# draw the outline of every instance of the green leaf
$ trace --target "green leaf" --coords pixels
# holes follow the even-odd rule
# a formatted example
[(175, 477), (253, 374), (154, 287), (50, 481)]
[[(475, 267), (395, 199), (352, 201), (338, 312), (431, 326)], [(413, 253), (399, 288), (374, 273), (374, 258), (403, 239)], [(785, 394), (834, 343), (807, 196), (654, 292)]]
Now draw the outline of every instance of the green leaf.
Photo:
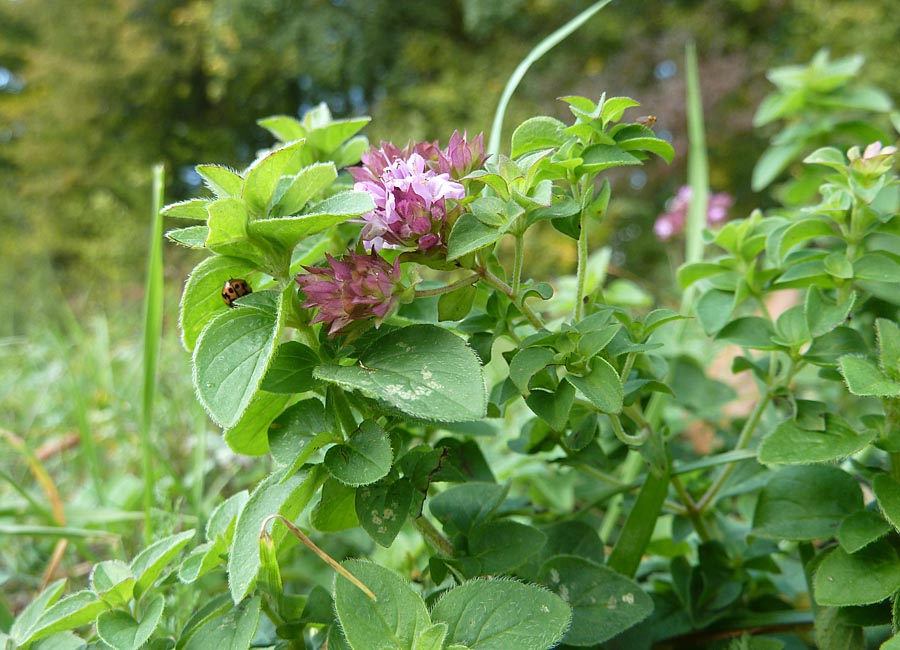
[(490, 245), (496, 242), (505, 234), (503, 230), (486, 225), (470, 213), (464, 213), (455, 224), (449, 238), (448, 245), (447, 259), (451, 261)]
[(139, 599), (150, 588), (166, 567), (178, 554), (181, 550), (195, 535), (194, 529), (160, 539), (146, 548), (133, 558), (130, 568), (136, 582), (134, 586), (134, 599)]
[(250, 217), (246, 207), (241, 200), (233, 198), (221, 198), (208, 205), (209, 218), (208, 222), (209, 232), (206, 245), (211, 250), (224, 254), (228, 254), (233, 244), (247, 241), (247, 229)]
[[(279, 472), (271, 474), (258, 485), (237, 518), (233, 542), (228, 556), (228, 576), (230, 592), (234, 602), (239, 603), (246, 597), (255, 581), (260, 567), (260, 560), (258, 550), (258, 541), (262, 524), (268, 516), (278, 513), (291, 521), (303, 510), (324, 479), (324, 473), (317, 467), (304, 474), (294, 474), (282, 481)], [(278, 539), (284, 536), (280, 531), (277, 537), (273, 533), (273, 538)]]
[(271, 424), (282, 412), (293, 396), (259, 391), (254, 395), (236, 423), (223, 432), (224, 440), (234, 452), (250, 456), (258, 456), (268, 453), (268, 430)]
[(613, 414), (621, 412), (624, 398), (624, 390), (617, 372), (607, 361), (599, 357), (594, 357), (590, 362), (590, 372), (586, 375), (581, 377), (572, 374), (566, 375), (566, 380), (576, 388), (601, 411)]
[(243, 178), (235, 171), (223, 166), (210, 164), (202, 164), (195, 167), (196, 172), (202, 177), (206, 186), (219, 198), (236, 198), (240, 196), (243, 183)]
[(808, 328), (803, 305), (796, 305), (789, 308), (779, 315), (776, 321), (775, 326), (776, 333), (772, 338), (772, 342), (786, 347), (795, 349), (799, 348), (810, 341), (810, 333)]
[(307, 132), (301, 122), (294, 117), (282, 115), (276, 115), (257, 120), (257, 124), (267, 130), (281, 142), (289, 142), (302, 139), (306, 137)]
[(359, 390), (365, 394), (384, 401), (401, 411), (416, 418), (445, 422), (467, 421), (481, 419), (486, 413), (487, 398), (482, 369), (477, 357), (461, 338), (439, 327), (431, 325), (416, 325), (396, 330), (379, 337), (360, 356), (361, 365), (351, 366), (325, 365), (317, 367), (313, 373), (316, 378), (336, 384), (344, 388)]
[(300, 140), (276, 149), (254, 162), (245, 172), (241, 193), (241, 197), (251, 211), (260, 216), (265, 216), (268, 211), (279, 180), (306, 142)]
[(735, 299), (734, 293), (712, 289), (705, 292), (700, 296), (695, 305), (695, 312), (705, 332), (709, 335), (716, 334), (728, 323), (734, 307)]
[(333, 446), (325, 455), (324, 465), (334, 477), (345, 484), (353, 487), (370, 484), (384, 477), (390, 470), (393, 459), (390, 441), (386, 432), (373, 420), (364, 420), (346, 443)]
[[(31, 648), (33, 650), (84, 650), (87, 645), (85, 641), (74, 633), (70, 631), (64, 631), (46, 637), (35, 643)], [(7, 648), (6, 641), (7, 637), (0, 631), (0, 648)]]
[(827, 221), (819, 219), (803, 219), (790, 226), (782, 235), (778, 252), (779, 259), (783, 262), (790, 251), (796, 246), (811, 239), (828, 236), (835, 236), (836, 233), (832, 225)]
[(142, 609), (140, 621), (135, 620), (129, 613), (119, 610), (104, 612), (97, 619), (97, 634), (106, 644), (115, 650), (137, 650), (147, 642), (158, 626), (164, 610), (165, 598), (161, 595), (156, 595)]
[(458, 532), (468, 533), (473, 527), (485, 522), (500, 505), (505, 497), (506, 491), (502, 486), (492, 483), (474, 481), (452, 486), (446, 490), (428, 499), (429, 508), (433, 515), (447, 527), (449, 526), (451, 534)]
[(390, 547), (410, 514), (413, 501), (413, 484), (408, 478), (402, 478), (389, 485), (379, 484), (362, 487), (356, 490), (355, 510), (361, 526), (375, 542), (384, 547)]
[(348, 190), (334, 195), (312, 206), (309, 212), (300, 215), (254, 220), (247, 226), (251, 237), (260, 237), (275, 242), (286, 250), (292, 249), (305, 238), (328, 229), (349, 219), (358, 217), (373, 210), (375, 206), (370, 196), (364, 192)]
[(209, 237), (209, 226), (196, 225), (167, 231), (165, 235), (170, 241), (188, 248), (200, 249), (205, 247)]
[(90, 591), (84, 590), (70, 595), (60, 600), (46, 609), (41, 615), (30, 631), (30, 636), (26, 638), (25, 643), (45, 638), (59, 632), (76, 628), (94, 621), (100, 613), (109, 609), (108, 605), (98, 598), (96, 594)]
[(845, 516), (863, 509), (862, 492), (856, 480), (845, 472), (833, 466), (822, 465), (798, 466), (782, 468), (765, 484), (759, 498), (753, 520), (753, 534), (766, 538), (802, 541), (833, 537)]
[(312, 390), (315, 385), (312, 375), (313, 369), (320, 361), (318, 354), (306, 345), (296, 341), (287, 341), (279, 346), (261, 382), (260, 389), (268, 392), (290, 394), (300, 393)]
[(635, 582), (617, 573), (610, 568), (584, 558), (568, 555), (559, 555), (546, 562), (541, 571), (543, 583), (562, 597), (572, 607), (572, 623), (563, 640), (565, 644), (573, 646), (593, 646), (612, 638), (646, 618), (653, 610), (653, 601)]
[(281, 296), (272, 292), (274, 303), (271, 308), (240, 307), (226, 311), (208, 324), (200, 334), (193, 356), (194, 370), (194, 385), (200, 400), (214, 421), (225, 429), (237, 424), (255, 394), (273, 356), (279, 328), (279, 314), (281, 307)]
[(625, 110), (632, 107), (640, 106), (640, 103), (633, 99), (628, 97), (612, 97), (601, 102), (600, 110), (600, 117), (604, 125), (610, 122), (616, 122), (620, 121)]
[(853, 553), (886, 535), (891, 529), (891, 525), (875, 512), (862, 510), (847, 516), (841, 523), (837, 533), (837, 538), (840, 545), (847, 553)]
[(474, 285), (469, 285), (458, 289), (440, 296), (438, 303), (438, 319), (441, 321), (458, 321), (464, 319), (470, 312), (474, 303), (478, 291)]
[(884, 253), (875, 252), (864, 255), (853, 263), (854, 278), (857, 280), (866, 280), (879, 282), (900, 283), (900, 262)]
[(582, 154), (583, 163), (579, 169), (584, 173), (596, 173), (614, 167), (633, 165), (637, 165), (641, 164), (641, 160), (617, 146), (602, 144), (594, 144), (585, 148)]
[(405, 580), (393, 571), (371, 563), (359, 560), (347, 560), (342, 565), (377, 595), (377, 601), (373, 601), (356, 586), (342, 576), (337, 576), (335, 584), (335, 609), (345, 636), (352, 650), (392, 649), (405, 650), (412, 647), (418, 637), (432, 625), (424, 602)]
[(243, 602), (226, 612), (208, 618), (190, 630), (190, 635), (185, 643), (181, 646), (181, 650), (243, 650), (250, 647), (259, 625), (261, 609), (260, 597), (256, 596)]
[(91, 572), (90, 579), (90, 588), (112, 607), (124, 607), (132, 600), (135, 582), (135, 578), (128, 564), (118, 560), (110, 560), (97, 563)]
[(869, 545), (853, 554), (848, 553), (839, 547), (830, 552), (820, 564), (814, 577), (814, 591), (816, 602), (821, 605), (830, 606), (855, 606), (875, 603), (891, 596), (900, 589), (900, 562), (894, 549), (889, 542), (883, 540)]
[(807, 326), (812, 337), (817, 338), (833, 330), (846, 321), (855, 303), (857, 293), (853, 292), (839, 304), (828, 296), (818, 286), (811, 286), (807, 293), (804, 305)]
[(878, 366), (864, 358), (850, 355), (846, 355), (839, 358), (839, 367), (849, 390), (852, 394), (860, 396), (895, 397), (900, 396), (900, 383), (894, 381), (882, 372)]
[(732, 320), (719, 330), (715, 337), (718, 340), (726, 341), (742, 347), (765, 350), (776, 350), (779, 346), (771, 340), (775, 334), (770, 321), (761, 317), (748, 316)]
[(733, 270), (725, 265), (713, 262), (696, 262), (682, 265), (678, 270), (677, 275), (678, 282), (683, 290), (702, 279)]
[(900, 379), (900, 326), (895, 322), (879, 317), (876, 321), (877, 342), (878, 340), (880, 367), (885, 373), (895, 379)]
[(425, 629), (417, 638), (411, 650), (442, 650), (444, 647), (444, 641), (446, 637), (448, 626), (444, 623), (439, 623)]
[(668, 142), (656, 137), (648, 136), (650, 137), (636, 137), (625, 139), (617, 139), (618, 146), (625, 151), (642, 151), (652, 153), (669, 163), (673, 160), (675, 153), (673, 146)]
[(848, 354), (865, 354), (868, 348), (859, 333), (850, 327), (839, 326), (833, 330), (815, 339), (802, 358), (814, 364), (832, 368), (837, 367), (839, 358)]
[(540, 551), (546, 540), (546, 536), (538, 529), (516, 521), (504, 520), (500, 521), (490, 521), (473, 528), (468, 537), (468, 555), (478, 560), (479, 566), (478, 575), (499, 575), (508, 573), (525, 563), (534, 555)]
[(289, 184), (284, 188), (283, 193), (279, 198), (276, 194), (277, 211), (282, 215), (292, 215), (301, 211), (307, 203), (329, 186), (338, 176), (337, 171), (333, 162), (316, 163), (303, 169), (294, 176), (289, 178)]
[(443, 622), (448, 625), (448, 644), (457, 644), (473, 650), (546, 650), (559, 642), (566, 630), (571, 616), (569, 606), (558, 596), (540, 587), (507, 580), (479, 580), (468, 582), (445, 593), (432, 610), (432, 620), (436, 623)]
[(513, 132), (511, 146), (511, 156), (516, 159), (523, 154), (539, 150), (560, 147), (568, 137), (564, 132), (566, 125), (561, 121), (551, 117), (543, 116), (537, 116), (529, 119), (520, 124)]
[(356, 489), (348, 486), (334, 479), (327, 479), (322, 486), (320, 501), (314, 506), (310, 515), (310, 521), (317, 530), (324, 532), (336, 532), (353, 528), (359, 525), (355, 509)]
[(872, 486), (880, 508), (886, 519), (900, 532), (900, 484), (888, 474), (878, 474), (873, 481)]
[(846, 614), (849, 610), (833, 607), (820, 607), (816, 610), (814, 629), (817, 650), (867, 650), (865, 630), (860, 626), (847, 624), (842, 613)]
[(330, 121), (308, 131), (307, 138), (308, 143), (326, 154), (332, 153), (343, 143), (361, 130), (371, 121), (371, 117), (356, 117)]
[(575, 399), (575, 388), (570, 382), (561, 382), (555, 391), (549, 391), (541, 389), (535, 389), (525, 397), (525, 402), (532, 411), (549, 425), (554, 431), (561, 432), (565, 430), (571, 408)]
[(668, 492), (669, 478), (668, 473), (648, 471), (636, 501), (629, 514), (607, 562), (609, 568), (624, 576), (634, 576), (637, 572), (642, 558), (651, 539), (655, 525), (660, 516)]
[(509, 377), (523, 395), (527, 395), (529, 391), (529, 383), (534, 376), (552, 362), (555, 356), (555, 351), (550, 348), (542, 347), (532, 347), (519, 350), (511, 360), (509, 364)]
[(847, 457), (865, 448), (875, 439), (877, 432), (873, 429), (866, 429), (859, 433), (843, 419), (833, 414), (825, 414), (825, 431), (805, 429), (793, 420), (788, 420), (777, 426), (769, 436), (764, 439), (758, 450), (759, 462), (767, 464), (805, 464), (827, 462)]
[(205, 259), (195, 266), (188, 278), (182, 295), (179, 314), (182, 342), (186, 350), (193, 351), (196, 341), (203, 329), (215, 316), (225, 312), (228, 308), (223, 301), (221, 294), (226, 281), (233, 278), (245, 279), (253, 269), (247, 261), (239, 258), (216, 255)]
[(45, 610), (56, 602), (62, 595), (66, 582), (63, 578), (50, 584), (35, 598), (29, 603), (16, 618), (9, 630), (9, 635), (17, 645), (23, 645), (31, 636), (39, 619)]
[(197, 198), (178, 202), (167, 205), (162, 209), (161, 214), (166, 217), (180, 218), (201, 220), (205, 221), (208, 217), (207, 206), (211, 199), (207, 198)]
[(329, 443), (341, 442), (340, 433), (332, 433), (332, 425), (326, 416), (324, 407), (320, 399), (310, 398), (297, 402), (286, 409), (270, 425), (268, 435), (269, 448), (275, 463), (291, 468), (286, 475), (292, 474), (298, 469), (317, 451)]

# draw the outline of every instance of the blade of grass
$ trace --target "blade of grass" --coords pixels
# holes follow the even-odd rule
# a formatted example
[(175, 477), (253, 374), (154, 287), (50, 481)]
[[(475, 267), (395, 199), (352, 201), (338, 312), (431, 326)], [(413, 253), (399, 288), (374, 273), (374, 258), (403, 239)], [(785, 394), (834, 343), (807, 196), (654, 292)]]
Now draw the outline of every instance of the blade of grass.
[(576, 30), (601, 9), (611, 2), (611, 0), (602, 0), (595, 3), (573, 18), (538, 43), (518, 65), (507, 82), (497, 106), (493, 121), (487, 150), (489, 155), (495, 155), (499, 153), (503, 122), (508, 104), (512, 95), (530, 67), (545, 54)]
[(163, 306), (163, 261), (162, 257), (163, 229), (162, 217), (160, 213), (164, 200), (164, 189), (165, 173), (163, 165), (155, 165), (153, 169), (152, 208), (152, 221), (150, 247), (145, 285), (144, 312), (143, 361), (142, 365), (143, 375), (141, 430), (144, 483), (143, 502), (145, 518), (144, 534), (145, 542), (149, 544), (153, 538), (153, 528), (151, 510), (153, 503), (154, 467), (153, 412), (162, 328)]

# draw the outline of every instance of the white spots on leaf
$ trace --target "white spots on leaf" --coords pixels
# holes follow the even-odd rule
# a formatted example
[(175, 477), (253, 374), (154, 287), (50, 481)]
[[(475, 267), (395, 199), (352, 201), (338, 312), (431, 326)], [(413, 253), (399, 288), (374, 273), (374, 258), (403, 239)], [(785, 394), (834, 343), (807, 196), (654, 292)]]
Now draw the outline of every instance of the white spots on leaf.
[(560, 576), (559, 572), (555, 569), (551, 569), (550, 572), (550, 578), (551, 582), (555, 584), (560, 582)]
[(568, 587), (564, 584), (559, 584), (558, 595), (566, 602), (570, 602), (570, 595)]
[(385, 519), (392, 520), (396, 518), (396, 514), (395, 511), (389, 508), (386, 508), (383, 513), (384, 520)]
[(546, 614), (550, 612), (549, 608), (545, 605), (541, 604), (540, 609), (541, 613), (542, 613)]
[(609, 610), (613, 610), (617, 608), (617, 600), (615, 596), (611, 595), (608, 600), (607, 603), (607, 607)]
[(416, 401), (423, 397), (428, 397), (433, 393), (433, 389), (425, 386), (416, 386), (409, 389), (397, 384), (389, 384), (384, 387), (384, 391), (388, 396), (398, 398), (403, 401)]
[(622, 601), (627, 604), (631, 605), (634, 604), (635, 600), (633, 593), (627, 593), (622, 596)]

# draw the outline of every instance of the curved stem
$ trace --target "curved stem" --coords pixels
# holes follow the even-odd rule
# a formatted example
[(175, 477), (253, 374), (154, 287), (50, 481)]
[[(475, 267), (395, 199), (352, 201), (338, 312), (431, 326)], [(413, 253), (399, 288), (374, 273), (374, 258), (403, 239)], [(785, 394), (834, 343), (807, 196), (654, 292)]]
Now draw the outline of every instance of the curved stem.
[(453, 544), (441, 533), (435, 527), (426, 517), (420, 515), (414, 519), (414, 524), (416, 528), (422, 535), (428, 545), (445, 557), (450, 558), (454, 557), (455, 551)]
[(642, 445), (648, 440), (650, 433), (649, 427), (643, 427), (639, 434), (628, 434), (624, 429), (618, 416), (616, 415), (608, 415), (613, 429), (616, 436), (620, 441), (629, 446), (638, 446)]
[(477, 272), (470, 275), (445, 286), (428, 289), (415, 290), (415, 298), (419, 298), (435, 296), (439, 296), (476, 283), (482, 277), (482, 273)]
[(351, 573), (321, 549), (317, 545), (289, 520), (280, 514), (273, 514), (265, 518), (262, 524), (260, 532), (260, 538), (266, 538), (270, 536), (267, 527), (269, 522), (275, 519), (280, 520), (288, 529), (292, 534), (330, 566), (361, 590), (373, 601), (377, 601), (377, 597), (370, 589)]
[(502, 280), (487, 269), (483, 267), (479, 270), (483, 274), (482, 279), (491, 286), (499, 290), (512, 300), (516, 306), (535, 328), (539, 330), (544, 328), (544, 324), (536, 314), (528, 307), (520, 296), (516, 295), (512, 288)]

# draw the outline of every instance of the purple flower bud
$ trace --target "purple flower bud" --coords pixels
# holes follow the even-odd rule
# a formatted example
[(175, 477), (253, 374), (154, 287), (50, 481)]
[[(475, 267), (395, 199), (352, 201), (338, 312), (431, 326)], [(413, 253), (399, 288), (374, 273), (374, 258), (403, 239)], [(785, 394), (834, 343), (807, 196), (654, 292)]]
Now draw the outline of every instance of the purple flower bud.
[(318, 312), (311, 324), (322, 322), (329, 326), (328, 337), (333, 337), (342, 329), (354, 322), (375, 318), (377, 326), (394, 311), (398, 304), (398, 295), (404, 289), (401, 283), (402, 275), (398, 259), (392, 265), (374, 251), (367, 255), (350, 252), (338, 259), (326, 254), (328, 267), (303, 267), (309, 273), (298, 275), (295, 279), (308, 299), (301, 305), (305, 308), (318, 308)]
[[(674, 197), (668, 203), (667, 210), (658, 217), (654, 225), (654, 232), (660, 240), (666, 240), (683, 231), (685, 227), (692, 194), (690, 186), (681, 186)], [(707, 205), (707, 225), (715, 225), (726, 220), (728, 211), (734, 203), (733, 197), (727, 193), (714, 193), (709, 197)]]

